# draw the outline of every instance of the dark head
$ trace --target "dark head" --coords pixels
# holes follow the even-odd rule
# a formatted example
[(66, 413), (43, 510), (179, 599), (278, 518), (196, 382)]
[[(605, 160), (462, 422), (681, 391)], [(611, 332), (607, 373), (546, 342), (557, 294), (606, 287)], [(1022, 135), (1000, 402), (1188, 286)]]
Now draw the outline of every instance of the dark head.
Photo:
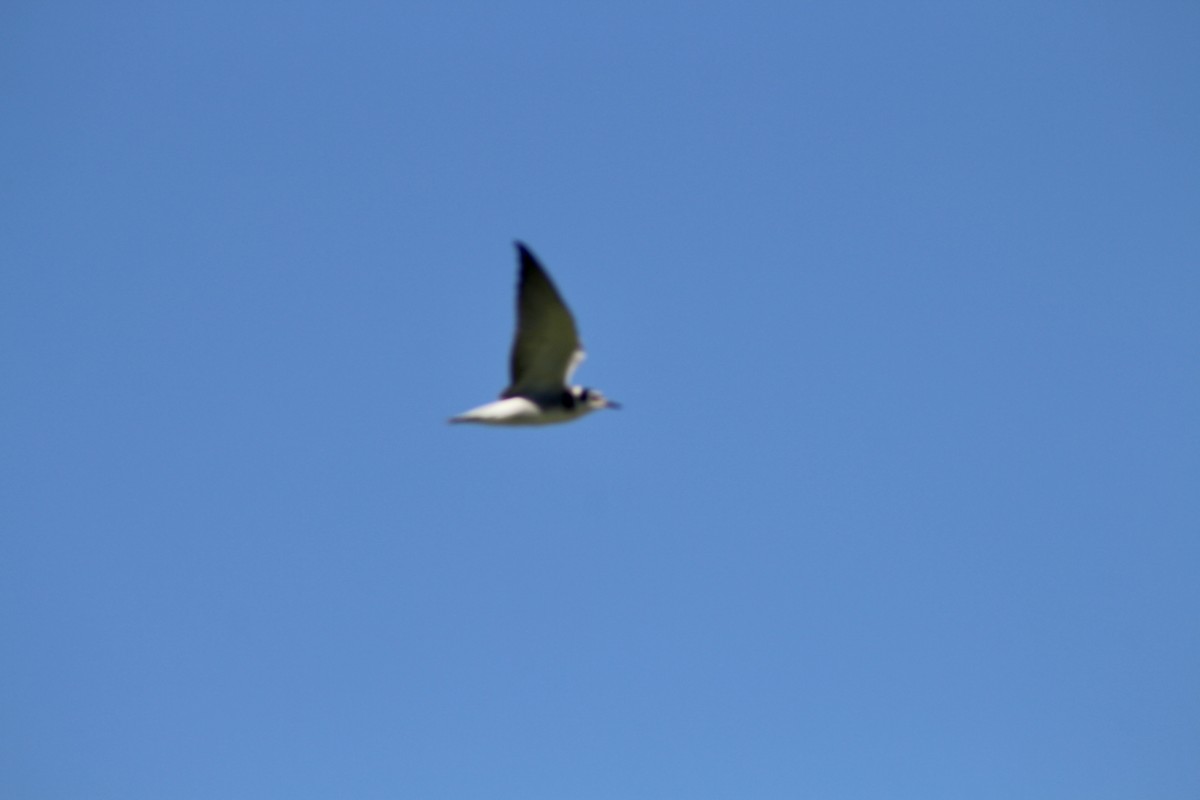
[(599, 390), (580, 387), (574, 387), (573, 391), (579, 403), (590, 410), (607, 409), (621, 409), (620, 404), (607, 399)]

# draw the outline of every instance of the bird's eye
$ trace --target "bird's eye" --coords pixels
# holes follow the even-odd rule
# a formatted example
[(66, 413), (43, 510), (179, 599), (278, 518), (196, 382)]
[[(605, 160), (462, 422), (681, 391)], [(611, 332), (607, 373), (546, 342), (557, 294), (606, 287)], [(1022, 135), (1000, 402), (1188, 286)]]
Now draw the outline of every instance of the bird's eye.
[(582, 401), (587, 402), (590, 398), (592, 393), (588, 388), (584, 388), (581, 393), (580, 398)]

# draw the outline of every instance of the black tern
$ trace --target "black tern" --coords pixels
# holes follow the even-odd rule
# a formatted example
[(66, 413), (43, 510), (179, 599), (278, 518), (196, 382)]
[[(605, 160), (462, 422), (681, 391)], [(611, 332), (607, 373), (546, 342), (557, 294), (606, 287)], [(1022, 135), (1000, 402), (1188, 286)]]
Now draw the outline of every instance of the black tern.
[(585, 357), (573, 317), (545, 270), (525, 245), (517, 241), (519, 272), (517, 296), (517, 323), (510, 359), (510, 384), (496, 401), (472, 409), (450, 419), (450, 423), (477, 423), (493, 425), (539, 425), (573, 421), (597, 409), (621, 407), (597, 390), (569, 384), (572, 374)]

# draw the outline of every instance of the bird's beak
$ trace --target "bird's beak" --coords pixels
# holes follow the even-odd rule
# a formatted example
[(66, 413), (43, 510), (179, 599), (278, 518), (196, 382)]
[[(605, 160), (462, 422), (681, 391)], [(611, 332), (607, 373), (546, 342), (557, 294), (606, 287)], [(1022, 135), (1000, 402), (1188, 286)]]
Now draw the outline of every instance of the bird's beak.
[(619, 410), (622, 408), (621, 404), (611, 400), (606, 400), (606, 408), (610, 409)]

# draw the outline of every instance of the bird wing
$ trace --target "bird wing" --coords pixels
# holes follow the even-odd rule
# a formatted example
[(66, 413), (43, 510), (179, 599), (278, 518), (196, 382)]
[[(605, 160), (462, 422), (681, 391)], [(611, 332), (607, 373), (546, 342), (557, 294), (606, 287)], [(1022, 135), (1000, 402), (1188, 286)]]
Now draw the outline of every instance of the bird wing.
[(501, 396), (548, 394), (560, 391), (584, 356), (573, 318), (550, 278), (534, 256), (523, 244), (517, 242), (520, 265), (517, 298), (517, 323), (510, 361), (511, 383)]

